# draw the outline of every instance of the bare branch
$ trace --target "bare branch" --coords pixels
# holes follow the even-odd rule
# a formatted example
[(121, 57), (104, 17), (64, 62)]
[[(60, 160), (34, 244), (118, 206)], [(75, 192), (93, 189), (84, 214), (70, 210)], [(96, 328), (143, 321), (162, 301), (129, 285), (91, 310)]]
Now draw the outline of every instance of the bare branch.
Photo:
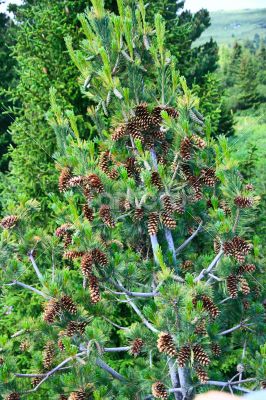
[(125, 295), (127, 299), (128, 301), (128, 302), (134, 310), (136, 313), (140, 318), (146, 327), (150, 330), (155, 333), (159, 333), (159, 332), (144, 316), (136, 305), (129, 297), (126, 293)]
[(14, 338), (24, 334), (25, 332), (26, 334), (26, 330), (25, 329), (21, 329), (23, 330), (18, 331), (12, 335), (11, 334), (11, 338)]
[(166, 241), (167, 241), (169, 251), (170, 251), (173, 257), (174, 262), (176, 265), (176, 253), (173, 239), (171, 231), (168, 229), (164, 229)]
[(4, 284), (7, 286), (12, 286), (16, 285), (30, 290), (47, 299), (51, 299), (51, 296), (46, 295), (45, 293), (31, 286), (15, 280), (15, 281), (12, 282), (8, 284)]
[(38, 267), (33, 256), (33, 250), (31, 250), (28, 254), (30, 260), (37, 276), (41, 283), (42, 281), (43, 283), (43, 276)]
[(180, 246), (178, 248), (176, 251), (176, 255), (178, 255), (194, 238), (197, 234), (201, 231), (203, 222), (201, 222), (198, 227), (186, 241)]
[(96, 361), (96, 365), (103, 369), (107, 372), (114, 378), (120, 381), (126, 381), (126, 378), (124, 377), (112, 368), (101, 359), (99, 358), (97, 358)]
[(247, 327), (252, 325), (254, 324), (247, 324), (245, 323), (249, 320), (247, 319), (245, 319), (245, 320), (241, 322), (237, 325), (231, 328), (220, 333), (218, 334), (220, 335), (222, 335), (220, 336), (225, 335), (234, 331), (240, 328)]
[(104, 352), (125, 352), (130, 350), (132, 348), (129, 346), (125, 346), (127, 347), (123, 347), (107, 348), (103, 348)]
[(232, 227), (232, 232), (235, 233), (236, 231), (239, 220), (240, 214), (240, 210), (238, 207), (236, 211), (236, 216), (233, 228)]
[(210, 264), (207, 269), (203, 269), (200, 273), (194, 280), (194, 282), (197, 282), (201, 280), (207, 274), (209, 274), (216, 265), (223, 255), (224, 252), (222, 248), (221, 248), (219, 252)]
[(111, 321), (111, 320), (104, 316), (101, 317), (112, 325), (118, 328), (118, 329), (125, 330), (129, 331), (130, 329), (127, 327), (123, 327)]
[(108, 288), (111, 292), (117, 295), (123, 295), (127, 294), (128, 296), (137, 297), (142, 297), (144, 298), (157, 296), (160, 294), (157, 292), (146, 292), (148, 293), (142, 292), (133, 292), (126, 289), (121, 283), (117, 283), (114, 281), (110, 279), (108, 280), (117, 288), (123, 291), (121, 292), (117, 292), (112, 290)]

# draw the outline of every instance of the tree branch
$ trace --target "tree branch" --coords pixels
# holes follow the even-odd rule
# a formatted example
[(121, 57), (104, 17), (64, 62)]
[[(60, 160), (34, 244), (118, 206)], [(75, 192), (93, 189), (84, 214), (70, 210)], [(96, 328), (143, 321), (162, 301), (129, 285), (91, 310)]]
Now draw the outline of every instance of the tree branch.
[(38, 267), (33, 256), (33, 250), (31, 250), (28, 254), (30, 260), (37, 276), (41, 283), (43, 282), (43, 276)]
[(245, 322), (249, 321), (247, 320), (249, 319), (245, 319), (245, 320), (241, 322), (237, 325), (218, 334), (221, 336), (225, 335), (234, 331), (240, 328), (245, 327), (252, 325), (253, 324), (246, 324)]
[(155, 333), (159, 333), (159, 332), (144, 316), (136, 305), (129, 297), (126, 293), (125, 295), (127, 299), (128, 301), (128, 302), (134, 310), (136, 313), (140, 318), (146, 327), (150, 330)]
[(125, 352), (130, 350), (132, 348), (129, 346), (125, 346), (127, 347), (121, 347), (107, 348), (103, 348), (104, 352)]
[(16, 280), (12, 282), (4, 285), (9, 286), (17, 285), (30, 290), (47, 299), (51, 299), (51, 296), (46, 295), (45, 293), (33, 287)]
[(221, 258), (224, 252), (222, 248), (221, 248), (219, 252), (210, 264), (207, 269), (203, 269), (200, 273), (194, 280), (195, 283), (201, 280), (207, 274), (209, 274), (216, 265)]
[(112, 325), (119, 329), (124, 330), (129, 330), (129, 328), (127, 327), (123, 327), (115, 323), (106, 317), (104, 316), (101, 317)]
[(202, 228), (203, 222), (201, 222), (198, 227), (186, 241), (180, 246), (178, 248), (176, 251), (176, 255), (178, 255), (194, 238), (201, 230)]
[(146, 292), (148, 293), (142, 292), (133, 292), (126, 289), (121, 283), (117, 283), (114, 281), (110, 279), (108, 280), (117, 288), (123, 291), (121, 292), (116, 292), (110, 289), (107, 290), (109, 290), (113, 293), (117, 295), (123, 295), (127, 294), (128, 296), (137, 297), (142, 297), (144, 298), (157, 296), (160, 294), (157, 292)]
[(102, 359), (98, 358), (96, 360), (96, 365), (103, 369), (107, 372), (114, 378), (120, 381), (125, 382), (126, 380), (126, 378), (120, 374), (103, 361)]

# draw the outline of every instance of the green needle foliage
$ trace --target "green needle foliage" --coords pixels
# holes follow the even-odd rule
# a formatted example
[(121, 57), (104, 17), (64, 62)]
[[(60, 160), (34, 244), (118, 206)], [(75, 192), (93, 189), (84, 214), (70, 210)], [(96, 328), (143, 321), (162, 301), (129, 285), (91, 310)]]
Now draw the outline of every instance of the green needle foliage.
[(246, 381), (240, 383), (240, 392), (264, 385), (265, 374), (263, 333), (262, 278), (262, 264), (259, 239), (251, 237), (248, 226), (258, 200), (250, 184), (241, 178), (225, 137), (213, 139), (211, 127), (197, 110), (199, 102), (177, 70), (174, 60), (165, 45), (165, 20), (157, 13), (153, 25), (146, 22), (146, 9), (142, 0), (125, 5), (122, 0), (118, 1), (119, 15), (105, 11), (103, 1), (94, 0), (92, 8), (79, 16), (85, 36), (77, 49), (71, 37), (65, 38), (68, 51), (78, 70), (83, 95), (90, 106), (88, 111), (98, 135), (93, 139), (82, 138), (73, 111), (65, 110), (58, 101), (56, 89), (51, 90), (51, 109), (48, 117), (57, 139), (56, 167), (59, 171), (59, 189), (62, 197), (52, 196), (53, 210), (58, 227), (53, 236), (48, 236), (43, 229), (34, 228), (34, 213), (39, 213), (36, 202), (26, 202), (10, 215), (1, 220), (1, 263), (2, 297), (5, 307), (16, 304), (14, 298), (19, 291), (32, 295), (34, 307), (30, 306), (31, 318), (17, 319), (15, 310), (6, 309), (3, 321), (13, 322), (13, 335), (1, 335), (1, 376), (3, 384), (1, 395), (7, 400), (44, 398), (77, 400), (88, 399), (143, 399), (154, 398), (191, 399), (195, 392), (206, 390), (209, 379), (228, 388), (228, 380), (242, 370), (238, 364), (243, 363)]

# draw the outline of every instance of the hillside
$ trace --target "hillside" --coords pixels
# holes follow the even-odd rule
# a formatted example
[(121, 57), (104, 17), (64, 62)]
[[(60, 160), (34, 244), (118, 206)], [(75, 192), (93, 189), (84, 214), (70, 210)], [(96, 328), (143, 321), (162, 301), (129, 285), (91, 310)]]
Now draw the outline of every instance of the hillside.
[(220, 44), (225, 43), (229, 44), (237, 40), (241, 42), (247, 39), (253, 39), (255, 34), (258, 34), (262, 37), (266, 37), (266, 8), (264, 9), (253, 9), (255, 10), (248, 9), (232, 11), (219, 11), (210, 13), (212, 24), (202, 35), (197, 44), (201, 44), (212, 38)]

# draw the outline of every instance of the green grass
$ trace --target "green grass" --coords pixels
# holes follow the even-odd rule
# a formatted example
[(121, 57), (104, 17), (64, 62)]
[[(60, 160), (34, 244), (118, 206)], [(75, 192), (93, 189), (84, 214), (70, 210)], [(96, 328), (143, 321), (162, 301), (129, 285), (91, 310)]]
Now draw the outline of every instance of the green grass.
[(266, 37), (266, 9), (243, 10), (210, 12), (212, 25), (205, 31), (197, 42), (198, 45), (206, 42), (212, 37), (219, 44), (231, 44), (236, 41), (242, 42), (247, 39), (253, 39), (255, 34), (258, 33), (262, 37)]

